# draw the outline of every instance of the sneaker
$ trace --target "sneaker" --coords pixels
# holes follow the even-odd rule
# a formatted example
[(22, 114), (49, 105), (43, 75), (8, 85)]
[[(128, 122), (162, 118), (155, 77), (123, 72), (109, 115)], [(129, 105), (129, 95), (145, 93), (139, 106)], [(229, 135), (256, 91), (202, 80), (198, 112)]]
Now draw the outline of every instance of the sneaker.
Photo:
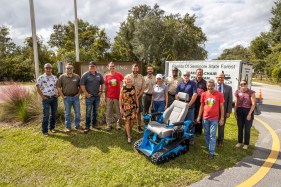
[(242, 144), (241, 143), (237, 143), (236, 146), (236, 147), (240, 147)]
[(49, 133), (43, 133), (44, 136), (47, 137), (49, 136)]
[(139, 125), (138, 127), (138, 131), (139, 133), (143, 133), (144, 131), (143, 130)]
[(209, 154), (208, 158), (209, 160), (213, 160), (214, 159), (214, 155), (213, 154)]
[(118, 124), (117, 123), (116, 129), (119, 130), (121, 129), (121, 126)]
[(75, 127), (76, 130), (84, 130), (84, 128), (83, 127), (79, 125), (80, 126)]
[(56, 130), (54, 129), (50, 129), (50, 130), (52, 133), (56, 133)]
[(97, 125), (93, 125), (92, 128), (96, 130), (100, 130), (101, 128), (98, 126)]
[(244, 145), (243, 148), (243, 149), (247, 150), (248, 149), (248, 145)]
[(69, 128), (65, 128), (65, 130), (64, 130), (66, 133), (70, 133), (71, 131), (71, 129)]
[(87, 133), (91, 130), (89, 128), (85, 128), (84, 131), (84, 133)]
[(107, 131), (111, 131), (112, 129), (112, 127), (111, 126), (107, 126), (106, 129)]

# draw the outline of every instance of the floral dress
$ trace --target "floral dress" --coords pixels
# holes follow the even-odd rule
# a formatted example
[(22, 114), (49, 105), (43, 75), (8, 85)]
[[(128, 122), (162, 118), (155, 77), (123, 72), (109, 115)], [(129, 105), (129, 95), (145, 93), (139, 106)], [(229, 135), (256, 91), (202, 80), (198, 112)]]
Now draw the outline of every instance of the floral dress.
[(123, 96), (122, 101), (123, 99), (123, 103), (122, 106), (124, 111), (123, 118), (124, 120), (128, 120), (133, 119), (136, 117), (136, 111), (137, 107), (136, 103), (135, 98), (136, 91), (134, 86), (130, 87), (132, 88), (127, 88), (125, 85), (122, 90)]

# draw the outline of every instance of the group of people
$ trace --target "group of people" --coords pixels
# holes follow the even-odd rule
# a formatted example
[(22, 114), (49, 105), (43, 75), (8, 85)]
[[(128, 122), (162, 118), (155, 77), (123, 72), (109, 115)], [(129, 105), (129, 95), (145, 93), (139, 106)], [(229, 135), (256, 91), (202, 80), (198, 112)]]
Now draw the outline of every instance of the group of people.
[[(153, 75), (154, 71), (152, 66), (147, 67), (146, 77), (139, 74), (139, 68), (137, 64), (132, 64), (132, 72), (124, 77), (121, 73), (116, 71), (114, 61), (108, 64), (109, 73), (105, 74), (104, 76), (97, 72), (97, 64), (94, 62), (89, 62), (89, 71), (85, 72), (81, 77), (73, 72), (74, 68), (73, 64), (67, 63), (65, 67), (65, 73), (58, 78), (52, 74), (52, 65), (48, 63), (44, 65), (44, 69), (45, 73), (39, 77), (36, 84), (37, 90), (42, 99), (43, 116), (42, 125), (42, 132), (45, 136), (49, 135), (49, 131), (55, 134), (56, 114), (58, 103), (57, 98), (59, 94), (63, 98), (65, 110), (65, 132), (71, 132), (71, 109), (73, 106), (75, 115), (74, 120), (74, 125), (76, 129), (82, 130), (86, 133), (89, 132), (91, 126), (96, 129), (101, 129), (97, 124), (97, 116), (101, 95), (105, 93), (106, 109), (106, 130), (111, 131), (116, 121), (116, 129), (121, 129), (120, 123), (121, 117), (125, 122), (125, 127), (128, 143), (132, 143), (132, 138), (131, 134), (134, 120), (136, 119), (138, 132), (143, 132), (142, 126), (141, 113), (146, 114), (152, 112), (164, 112), (178, 97), (178, 92), (184, 92), (189, 95), (188, 106), (188, 112), (185, 120), (197, 121), (196, 127), (191, 130), (197, 136), (201, 136), (203, 127), (206, 146), (209, 151), (209, 159), (213, 159), (216, 145), (223, 147), (224, 135), (224, 129), (226, 121), (232, 112), (232, 88), (224, 83), (224, 74), (220, 72), (216, 74), (216, 80), (203, 80), (203, 69), (200, 68), (196, 70), (196, 79), (190, 80), (190, 71), (186, 71), (181, 78), (176, 67), (172, 67), (172, 75), (164, 79), (162, 74)], [(250, 130), (253, 120), (253, 113), (255, 105), (255, 92), (247, 88), (247, 81), (243, 80), (240, 83), (240, 89), (235, 92), (235, 102), (234, 113), (237, 120), (238, 128), (238, 142), (236, 147), (240, 147), (243, 143), (244, 137), (244, 149), (248, 148), (250, 137)], [(86, 102), (86, 118), (85, 129), (80, 124), (81, 118), (79, 97), (82, 92), (84, 93)], [(194, 136), (189, 143), (194, 144)], [(118, 119), (114, 119), (113, 111)], [(216, 138), (216, 132), (218, 128), (218, 138)]]

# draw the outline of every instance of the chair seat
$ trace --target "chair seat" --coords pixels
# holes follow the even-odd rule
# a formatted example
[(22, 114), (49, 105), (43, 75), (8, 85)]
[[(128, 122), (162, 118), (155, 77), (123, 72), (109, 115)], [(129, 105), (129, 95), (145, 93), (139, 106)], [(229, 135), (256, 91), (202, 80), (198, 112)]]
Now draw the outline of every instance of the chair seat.
[(169, 137), (172, 135), (173, 129), (171, 128), (167, 128), (166, 125), (168, 124), (163, 124), (162, 122), (162, 124), (156, 121), (153, 121), (149, 123), (148, 126), (148, 130), (149, 130), (154, 133), (158, 135), (160, 138), (164, 138)]

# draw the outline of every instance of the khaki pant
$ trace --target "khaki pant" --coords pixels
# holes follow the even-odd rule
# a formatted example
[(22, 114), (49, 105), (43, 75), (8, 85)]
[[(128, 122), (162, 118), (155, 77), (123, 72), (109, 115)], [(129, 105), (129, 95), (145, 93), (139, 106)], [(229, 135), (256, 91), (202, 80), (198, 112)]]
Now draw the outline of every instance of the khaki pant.
[(115, 121), (113, 112), (113, 108), (115, 105), (115, 111), (117, 119), (116, 121), (118, 126), (119, 125), (120, 119), (120, 114), (119, 103), (119, 99), (113, 99), (107, 98), (106, 101), (106, 122), (108, 127), (111, 127), (113, 122)]

